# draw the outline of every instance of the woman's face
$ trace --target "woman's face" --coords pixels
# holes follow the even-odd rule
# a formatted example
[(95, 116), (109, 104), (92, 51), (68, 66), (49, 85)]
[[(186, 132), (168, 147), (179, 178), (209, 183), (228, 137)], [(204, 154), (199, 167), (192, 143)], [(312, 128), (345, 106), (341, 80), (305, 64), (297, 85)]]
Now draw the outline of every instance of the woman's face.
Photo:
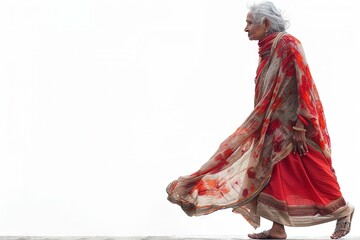
[(248, 33), (249, 40), (261, 40), (265, 38), (266, 37), (267, 27), (265, 23), (257, 24), (254, 23), (253, 16), (251, 12), (250, 11), (247, 15), (246, 22), (247, 23), (245, 28), (244, 31)]

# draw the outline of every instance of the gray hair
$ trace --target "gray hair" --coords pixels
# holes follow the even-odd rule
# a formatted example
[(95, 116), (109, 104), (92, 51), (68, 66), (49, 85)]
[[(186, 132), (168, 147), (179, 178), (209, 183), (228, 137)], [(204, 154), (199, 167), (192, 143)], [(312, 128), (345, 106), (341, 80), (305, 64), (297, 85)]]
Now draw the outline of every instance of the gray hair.
[(266, 1), (261, 3), (255, 4), (254, 5), (250, 7), (250, 12), (253, 16), (254, 22), (255, 24), (259, 24), (263, 23), (266, 19), (270, 22), (270, 26), (269, 33), (278, 32), (282, 32), (286, 30), (289, 24), (289, 22), (283, 18), (281, 11), (271, 2), (270, 1)]

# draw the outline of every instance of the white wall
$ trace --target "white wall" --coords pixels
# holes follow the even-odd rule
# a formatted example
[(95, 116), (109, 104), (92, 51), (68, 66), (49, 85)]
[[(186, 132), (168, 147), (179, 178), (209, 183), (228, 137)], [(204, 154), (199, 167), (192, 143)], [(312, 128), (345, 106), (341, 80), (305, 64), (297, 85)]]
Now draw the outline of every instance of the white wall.
[[(0, 235), (244, 235), (253, 230), (242, 217), (225, 210), (203, 217), (189, 218), (178, 207), (167, 202), (165, 190), (168, 183), (179, 176), (194, 172), (211, 156), (221, 142), (240, 125), (252, 109), (255, 70), (257, 65), (257, 43), (248, 41), (244, 30), (247, 7), (253, 1), (171, 0), (1, 0), (0, 8)], [(292, 23), (288, 31), (302, 41), (314, 77), (324, 104), (333, 146), (333, 161), (344, 196), (355, 205), (359, 206), (358, 174), (360, 125), (359, 120), (359, 55), (358, 0), (320, 0), (314, 1), (274, 0)], [(293, 236), (310, 235), (328, 236), (332, 232), (334, 223), (307, 228), (288, 228), (288, 234)], [(354, 219), (353, 234), (359, 235), (359, 223)], [(264, 230), (271, 224), (264, 220)]]

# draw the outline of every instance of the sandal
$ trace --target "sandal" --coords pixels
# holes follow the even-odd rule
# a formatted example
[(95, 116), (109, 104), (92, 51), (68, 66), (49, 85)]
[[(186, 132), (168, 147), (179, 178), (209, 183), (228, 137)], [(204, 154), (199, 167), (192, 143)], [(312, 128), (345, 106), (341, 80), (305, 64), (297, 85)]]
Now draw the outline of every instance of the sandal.
[(266, 232), (268, 231), (263, 231), (263, 232), (251, 234), (252, 235), (251, 237), (249, 233), (248, 237), (250, 238), (255, 239), (286, 239), (284, 238), (276, 238), (272, 237), (269, 233)]
[[(355, 209), (356, 208), (352, 207), (353, 209), (350, 215), (350, 220), (348, 221), (343, 221), (339, 220), (337, 221), (335, 230), (331, 237), (333, 239), (337, 239), (343, 237), (349, 233), (351, 229), (351, 224)], [(340, 234), (341, 233), (343, 234)], [(339, 236), (336, 236), (337, 235)]]

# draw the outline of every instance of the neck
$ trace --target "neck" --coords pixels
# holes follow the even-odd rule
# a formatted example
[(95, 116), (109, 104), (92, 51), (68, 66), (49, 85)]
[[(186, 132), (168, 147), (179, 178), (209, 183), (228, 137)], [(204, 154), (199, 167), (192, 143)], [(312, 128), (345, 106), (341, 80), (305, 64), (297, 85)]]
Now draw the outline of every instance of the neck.
[(260, 57), (263, 58), (269, 54), (272, 44), (273, 40), (274, 40), (278, 33), (279, 32), (274, 32), (276, 33), (273, 33), (268, 36), (267, 36), (261, 40), (259, 40), (258, 44), (259, 48), (259, 52), (258, 52)]

